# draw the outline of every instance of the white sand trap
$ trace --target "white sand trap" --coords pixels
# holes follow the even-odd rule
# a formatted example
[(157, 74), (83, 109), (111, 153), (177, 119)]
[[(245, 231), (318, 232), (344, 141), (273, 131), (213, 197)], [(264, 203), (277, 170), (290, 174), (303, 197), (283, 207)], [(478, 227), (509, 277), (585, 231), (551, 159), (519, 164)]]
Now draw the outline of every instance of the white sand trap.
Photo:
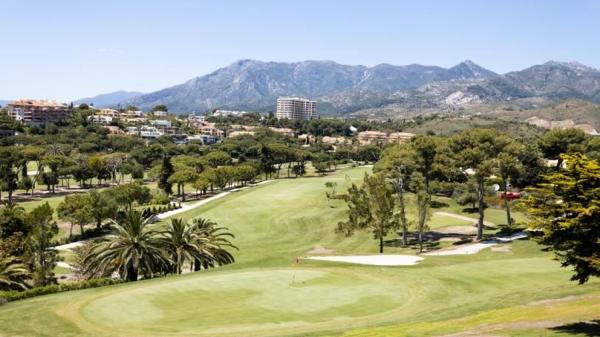
[(481, 243), (466, 244), (457, 248), (448, 250), (443, 250), (431, 252), (423, 254), (429, 256), (437, 256), (460, 255), (466, 255), (475, 254), (482, 250), (496, 245), (496, 243), (486, 242)]
[(336, 262), (360, 264), (366, 265), (387, 266), (393, 266), (414, 265), (423, 259), (422, 257), (407, 255), (360, 255), (358, 256), (315, 256), (306, 258), (306, 259)]
[(423, 254), (429, 256), (437, 256), (460, 255), (466, 255), (475, 254), (482, 250), (490, 247), (495, 246), (501, 243), (505, 243), (525, 238), (527, 237), (527, 234), (521, 232), (512, 235), (508, 237), (500, 237), (493, 240), (482, 242), (480, 243), (466, 244), (454, 249), (436, 251)]

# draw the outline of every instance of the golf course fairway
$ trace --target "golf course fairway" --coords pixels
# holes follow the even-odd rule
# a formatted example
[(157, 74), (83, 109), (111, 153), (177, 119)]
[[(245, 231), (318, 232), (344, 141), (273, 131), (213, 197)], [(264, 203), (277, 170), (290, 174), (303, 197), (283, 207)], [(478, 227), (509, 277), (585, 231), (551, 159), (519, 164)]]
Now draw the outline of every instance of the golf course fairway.
[[(334, 232), (335, 225), (346, 216), (344, 202), (327, 200), (325, 182), (336, 181), (339, 194), (351, 181), (359, 181), (369, 168), (349, 168), (326, 176), (279, 180), (234, 193), (180, 215), (188, 219), (199, 216), (211, 219), (229, 228), (236, 236), (235, 264), (211, 270), (92, 289), (37, 297), (0, 306), (0, 336), (373, 336), (441, 336), (465, 332), (464, 336), (589, 336), (569, 327), (571, 323), (600, 319), (600, 281), (591, 281), (583, 286), (569, 280), (571, 273), (533, 242), (521, 240), (503, 245), (503, 250), (486, 249), (476, 254), (463, 256), (429, 256), (413, 266), (370, 266), (301, 259), (320, 247), (336, 255), (359, 255), (376, 254), (378, 248), (370, 233), (360, 232), (349, 238)], [(432, 229), (469, 225), (469, 221), (434, 215), (429, 223)], [(461, 208), (450, 199), (440, 198), (447, 206), (434, 210), (461, 214)], [(488, 209), (486, 215), (491, 223), (502, 223), (503, 210)], [(416, 254), (415, 249), (386, 247), (385, 254)], [(443, 249), (451, 243), (442, 242), (439, 247)]]

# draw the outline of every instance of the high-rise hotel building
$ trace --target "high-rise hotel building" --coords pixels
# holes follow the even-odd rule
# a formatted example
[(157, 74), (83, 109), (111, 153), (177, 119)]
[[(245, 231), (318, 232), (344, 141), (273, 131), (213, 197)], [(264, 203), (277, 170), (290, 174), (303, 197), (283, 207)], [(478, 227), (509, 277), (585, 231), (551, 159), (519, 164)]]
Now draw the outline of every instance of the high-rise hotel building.
[(316, 105), (316, 101), (312, 101), (305, 98), (293, 97), (280, 97), (277, 101), (277, 106), (276, 117), (279, 119), (306, 120), (314, 119), (318, 118), (317, 108)]

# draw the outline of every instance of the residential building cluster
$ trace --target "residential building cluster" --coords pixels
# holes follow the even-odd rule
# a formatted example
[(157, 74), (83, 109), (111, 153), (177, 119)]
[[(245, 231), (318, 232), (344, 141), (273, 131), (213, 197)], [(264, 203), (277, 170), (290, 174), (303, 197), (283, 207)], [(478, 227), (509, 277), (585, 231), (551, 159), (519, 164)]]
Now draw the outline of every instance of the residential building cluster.
[[(255, 135), (256, 126), (240, 125), (232, 125), (232, 130), (228, 133), (228, 137), (235, 137), (245, 135)], [(274, 132), (281, 134), (285, 136), (292, 137), (294, 136), (294, 131), (290, 128), (286, 128), (268, 127), (268, 129)]]
[(66, 104), (50, 100), (18, 99), (7, 104), (9, 116), (17, 120), (30, 124), (35, 124), (56, 123), (65, 120), (71, 113), (72, 109)]
[(395, 144), (399, 144), (408, 143), (415, 135), (415, 134), (404, 132), (397, 132), (389, 133), (378, 131), (364, 131), (358, 133), (357, 138), (360, 145), (376, 145)]
[(214, 111), (209, 115), (216, 117), (228, 117), (230, 116), (239, 117), (243, 115), (251, 112), (246, 111), (234, 110), (226, 110), (218, 109)]
[[(204, 144), (213, 144), (226, 137), (236, 137), (246, 135), (254, 135), (259, 127), (251, 125), (231, 125), (225, 130), (217, 127), (216, 123), (206, 121), (204, 117), (192, 114), (183, 119), (171, 116), (165, 111), (154, 111), (148, 114), (138, 110), (130, 110), (126, 111), (107, 108), (93, 110), (93, 114), (88, 117), (89, 122), (105, 126), (113, 134), (126, 134), (147, 139), (157, 138), (164, 135), (169, 136), (176, 144), (184, 144), (190, 141), (200, 142)], [(33, 124), (43, 124), (49, 122), (59, 122), (67, 118), (72, 113), (72, 108), (66, 104), (48, 100), (36, 100), (22, 99), (8, 103), (8, 113), (12, 118)], [(277, 101), (277, 119), (307, 120), (318, 118), (316, 102), (305, 98), (293, 97), (280, 97)], [(388, 133), (379, 131), (363, 131), (356, 134), (356, 139), (360, 145), (370, 144), (374, 145), (399, 144), (409, 142), (415, 135), (411, 133), (399, 132)], [(336, 145), (352, 144), (352, 138), (323, 136), (318, 139), (314, 135), (302, 134), (297, 137), (303, 144), (310, 144), (319, 141), (327, 144)], [(238, 116), (247, 112), (244, 111), (216, 110), (212, 116)], [(272, 131), (290, 137), (296, 136), (291, 128), (268, 127)], [(185, 123), (190, 135), (184, 134), (180, 128), (181, 122)], [(352, 133), (357, 132), (356, 128), (351, 127)]]
[(121, 111), (113, 109), (107, 108), (95, 110), (93, 115), (89, 116), (89, 121), (94, 123), (108, 125), (112, 123), (118, 119), (119, 120), (124, 123), (135, 123), (142, 124), (146, 122), (147, 120), (144, 113), (138, 110), (132, 111), (134, 110)]

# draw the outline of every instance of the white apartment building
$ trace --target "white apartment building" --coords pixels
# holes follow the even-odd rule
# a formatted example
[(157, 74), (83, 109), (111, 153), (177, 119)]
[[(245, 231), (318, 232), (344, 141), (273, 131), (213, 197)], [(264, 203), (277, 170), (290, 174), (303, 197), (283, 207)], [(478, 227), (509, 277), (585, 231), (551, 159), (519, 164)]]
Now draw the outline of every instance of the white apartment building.
[(314, 119), (318, 118), (316, 102), (305, 98), (295, 97), (280, 97), (277, 101), (277, 106), (276, 117), (279, 119), (306, 120)]
[(131, 127), (127, 127), (127, 134), (132, 135), (134, 135), (143, 138), (156, 138), (160, 137), (163, 133), (159, 131), (156, 127), (150, 126), (142, 126), (138, 128), (139, 127), (133, 126), (129, 126)]
[(89, 122), (96, 124), (108, 125), (112, 123), (113, 119), (113, 117), (104, 115), (92, 115), (87, 118)]
[(142, 138), (157, 138), (161, 136), (163, 134), (156, 127), (146, 126), (142, 126), (139, 130), (139, 136)]
[(71, 113), (71, 109), (67, 104), (49, 100), (20, 99), (11, 102), (7, 104), (9, 116), (16, 120), (32, 124), (44, 124), (50, 122), (59, 122), (65, 120)]

